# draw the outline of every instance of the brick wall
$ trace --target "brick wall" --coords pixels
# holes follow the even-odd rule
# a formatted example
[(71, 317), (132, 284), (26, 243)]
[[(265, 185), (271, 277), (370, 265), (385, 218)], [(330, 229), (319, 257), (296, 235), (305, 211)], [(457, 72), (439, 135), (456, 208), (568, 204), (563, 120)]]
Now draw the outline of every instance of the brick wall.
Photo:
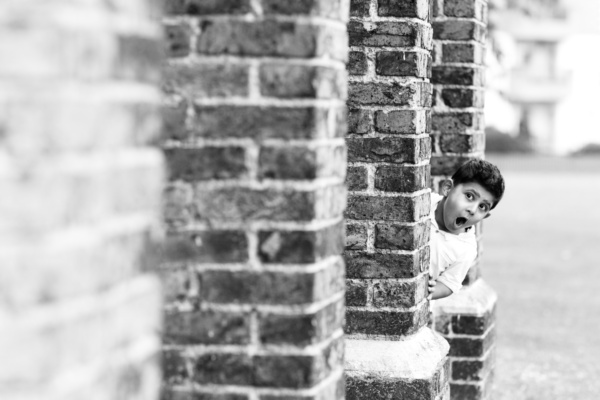
[[(432, 74), (433, 94), (432, 139), (433, 143), (432, 168), (432, 190), (438, 190), (440, 182), (450, 176), (459, 165), (471, 157), (483, 158), (485, 140), (484, 135), (483, 101), (485, 88), (484, 71), (485, 36), (487, 25), (487, 0), (433, 0), (433, 29), (434, 45)], [(468, 274), (463, 290), (447, 299), (436, 302), (436, 329), (450, 342), (451, 374), (451, 395), (454, 400), (485, 399), (493, 377), (494, 329), (496, 293), (481, 279), (481, 266), (478, 258)], [(480, 223), (476, 228), (481, 256), (482, 240), (482, 227)]]
[(167, 0), (164, 23), (170, 57), (165, 70), (165, 125), (161, 142), (167, 158), (169, 182), (164, 192), (164, 217), (169, 235), (169, 261), (160, 267), (167, 294), (164, 357), (164, 399), (234, 399), (238, 400), (331, 399), (344, 398), (342, 324), (344, 309), (344, 264), (341, 256), (344, 240), (343, 212), (346, 202), (345, 176), (346, 168), (346, 116), (347, 76), (346, 72), (348, 4), (342, 0), (292, 1), (193, 1)]
[(429, 225), (427, 220), (430, 212), (431, 102), (432, 90), (430, 82), (432, 37), (429, 1), (396, 2), (387, 0), (356, 0), (351, 2), (351, 17), (348, 27), (350, 42), (349, 80), (348, 179), (347, 242), (345, 256), (347, 267), (346, 325), (347, 341), (346, 366), (348, 399), (386, 399), (392, 396), (405, 399), (440, 399), (448, 396), (447, 344), (427, 327), (429, 308), (427, 289), (429, 257)]
[(22, 0), (0, 4), (0, 171), (0, 265), (0, 356), (0, 399), (157, 399), (160, 379), (158, 360), (161, 298), (158, 279), (141, 272), (147, 266), (146, 247), (157, 225), (163, 166), (160, 152), (148, 144), (159, 135), (160, 107), (159, 72), (161, 31), (155, 2), (140, 0), (122, 3), (54, 1), (40, 2)]

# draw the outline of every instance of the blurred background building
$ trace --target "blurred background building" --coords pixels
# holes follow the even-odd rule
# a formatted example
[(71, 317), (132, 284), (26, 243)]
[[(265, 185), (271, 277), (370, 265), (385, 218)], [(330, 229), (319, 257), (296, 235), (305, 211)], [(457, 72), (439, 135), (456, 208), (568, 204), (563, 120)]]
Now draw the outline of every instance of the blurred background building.
[(486, 95), (486, 120), (488, 128), (488, 149), (494, 151), (496, 146), (525, 150), (529, 149), (544, 154), (565, 154), (585, 148), (589, 149), (600, 142), (600, 130), (595, 122), (595, 97), (600, 87), (600, 54), (593, 50), (600, 47), (600, 3), (592, 0), (576, 0), (567, 2), (558, 0), (495, 0), (490, 3), (490, 33), (488, 38), (487, 71), (488, 89)]

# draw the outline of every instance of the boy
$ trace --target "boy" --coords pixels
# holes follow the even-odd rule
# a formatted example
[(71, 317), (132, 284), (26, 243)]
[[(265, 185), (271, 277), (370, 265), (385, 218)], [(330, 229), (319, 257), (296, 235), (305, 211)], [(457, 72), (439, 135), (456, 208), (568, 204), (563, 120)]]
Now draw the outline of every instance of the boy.
[(498, 168), (489, 162), (478, 159), (472, 159), (463, 164), (454, 174), (451, 179), (444, 181), (441, 188), (441, 196), (432, 192), (431, 222), (430, 265), (429, 298), (434, 300), (444, 298), (459, 290), (466, 275), (477, 255), (477, 243), (473, 227), (477, 223), (490, 216), (490, 212), (498, 203), (504, 194), (504, 180)]

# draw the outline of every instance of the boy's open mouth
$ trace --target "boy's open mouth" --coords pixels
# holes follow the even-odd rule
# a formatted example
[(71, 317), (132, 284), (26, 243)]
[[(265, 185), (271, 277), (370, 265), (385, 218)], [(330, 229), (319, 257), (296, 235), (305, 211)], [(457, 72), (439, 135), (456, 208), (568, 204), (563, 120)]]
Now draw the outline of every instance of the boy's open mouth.
[(456, 220), (456, 224), (457, 226), (461, 226), (467, 222), (467, 219), (463, 217), (458, 217)]

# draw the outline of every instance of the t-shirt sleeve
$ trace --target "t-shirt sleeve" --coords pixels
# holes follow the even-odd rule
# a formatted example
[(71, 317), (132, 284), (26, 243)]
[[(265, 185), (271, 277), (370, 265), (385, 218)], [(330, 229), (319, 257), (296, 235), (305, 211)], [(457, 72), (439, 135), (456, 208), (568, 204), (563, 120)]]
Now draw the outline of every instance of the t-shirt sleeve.
[(475, 260), (477, 255), (476, 247), (469, 250), (462, 259), (456, 261), (443, 271), (438, 278), (438, 281), (445, 285), (454, 293), (460, 290), (469, 269)]

